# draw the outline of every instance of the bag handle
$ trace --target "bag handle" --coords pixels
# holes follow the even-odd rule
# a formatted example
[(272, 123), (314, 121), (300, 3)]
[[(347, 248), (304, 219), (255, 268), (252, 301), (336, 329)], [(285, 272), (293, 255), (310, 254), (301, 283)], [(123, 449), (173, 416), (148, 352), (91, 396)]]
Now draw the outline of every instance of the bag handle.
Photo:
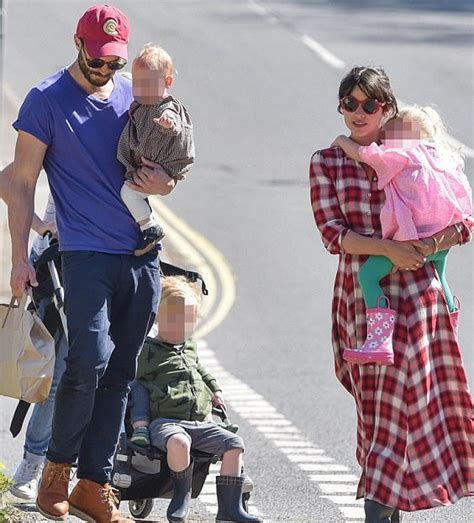
[[(23, 294), (20, 300), (19, 298), (12, 296), (12, 297), (8, 306), (7, 314), (6, 314), (1, 328), (3, 329), (5, 326), (9, 315), (11, 310), (16, 307), (21, 309), (22, 311), (22, 317), (25, 310), (26, 301), (28, 296), (32, 297), (31, 296), (31, 291), (29, 288), (27, 291), (23, 293)], [(17, 305), (14, 304), (16, 303)]]

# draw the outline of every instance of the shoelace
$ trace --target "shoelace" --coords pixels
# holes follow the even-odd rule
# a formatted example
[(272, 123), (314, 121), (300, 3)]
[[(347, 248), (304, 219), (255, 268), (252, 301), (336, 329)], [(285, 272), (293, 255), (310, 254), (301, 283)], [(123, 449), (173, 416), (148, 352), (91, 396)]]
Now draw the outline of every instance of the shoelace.
[(41, 463), (34, 463), (25, 461), (22, 462), (18, 471), (17, 475), (27, 482), (29, 482), (35, 479), (38, 473)]
[(71, 467), (60, 464), (49, 464), (48, 469), (49, 474), (47, 479), (51, 482), (57, 480), (63, 482), (70, 482), (70, 475)]
[(110, 484), (105, 484), (100, 490), (101, 499), (104, 504), (107, 504), (107, 508), (108, 512), (112, 512), (117, 509), (119, 501), (118, 497), (119, 491), (111, 486)]

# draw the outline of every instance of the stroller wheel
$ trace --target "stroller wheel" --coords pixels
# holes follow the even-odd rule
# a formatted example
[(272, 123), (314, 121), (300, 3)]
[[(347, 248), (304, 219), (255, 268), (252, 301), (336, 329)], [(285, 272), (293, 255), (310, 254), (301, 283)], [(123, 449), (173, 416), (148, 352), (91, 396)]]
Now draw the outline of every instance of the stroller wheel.
[(129, 510), (132, 516), (136, 518), (142, 519), (147, 517), (151, 512), (154, 504), (153, 499), (144, 499), (142, 500), (133, 500), (129, 501)]

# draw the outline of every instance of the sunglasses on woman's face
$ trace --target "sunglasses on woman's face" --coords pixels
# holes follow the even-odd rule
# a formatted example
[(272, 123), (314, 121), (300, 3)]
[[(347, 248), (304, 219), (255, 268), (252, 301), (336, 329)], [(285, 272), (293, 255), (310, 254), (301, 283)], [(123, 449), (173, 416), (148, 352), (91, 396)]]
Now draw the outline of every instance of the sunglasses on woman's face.
[(340, 106), (342, 110), (351, 113), (355, 112), (360, 106), (366, 114), (375, 114), (380, 108), (386, 104), (380, 102), (376, 99), (369, 98), (363, 101), (358, 101), (355, 97), (351, 96), (345, 96), (340, 99)]
[(98, 58), (88, 58), (86, 54), (84, 45), (82, 41), (82, 49), (84, 56), (86, 62), (89, 68), (95, 69), (99, 69), (106, 65), (112, 71), (116, 71), (122, 69), (127, 63), (127, 61), (123, 59), (108, 62)]

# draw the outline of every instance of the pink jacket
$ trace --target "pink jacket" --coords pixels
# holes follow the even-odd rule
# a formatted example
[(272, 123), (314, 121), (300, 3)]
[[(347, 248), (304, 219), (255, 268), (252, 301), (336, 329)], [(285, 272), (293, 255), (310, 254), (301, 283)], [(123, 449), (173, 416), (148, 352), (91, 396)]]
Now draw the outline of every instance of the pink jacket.
[(378, 176), (378, 188), (385, 190), (386, 200), (380, 215), (383, 238), (398, 240), (413, 240), (431, 236), (450, 225), (457, 223), (472, 215), (472, 195), (468, 180), (463, 171), (462, 161), (457, 165), (450, 159), (440, 153), (435, 142), (422, 141), (411, 149), (391, 148), (373, 143), (368, 146), (360, 146), (359, 151), (361, 161), (374, 168)]

